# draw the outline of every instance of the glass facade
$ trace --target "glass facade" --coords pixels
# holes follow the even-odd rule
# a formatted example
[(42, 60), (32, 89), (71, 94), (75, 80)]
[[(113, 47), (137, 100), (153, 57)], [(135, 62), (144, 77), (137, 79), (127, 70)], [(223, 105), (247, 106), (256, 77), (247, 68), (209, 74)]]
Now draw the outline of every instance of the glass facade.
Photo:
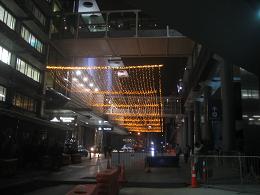
[(29, 97), (16, 93), (13, 99), (13, 105), (17, 107), (28, 111), (35, 112), (36, 112), (36, 101), (33, 99)]
[(7, 50), (0, 46), (0, 61), (1, 61), (9, 65), (10, 65), (11, 55), (11, 53)]
[(0, 86), (0, 101), (5, 101), (6, 99), (6, 88), (2, 86)]
[(3, 22), (12, 29), (14, 30), (15, 29), (15, 25), (16, 19), (7, 11), (0, 5), (0, 20)]
[(28, 29), (23, 26), (22, 26), (21, 30), (21, 34), (22, 38), (38, 51), (41, 53), (43, 53), (43, 43), (39, 40), (33, 35), (32, 36), (32, 32), (31, 34)]
[(30, 65), (22, 60), (18, 58), (17, 59), (16, 66), (16, 70), (17, 70), (30, 78), (38, 82), (40, 82), (40, 71), (35, 68), (31, 65)]

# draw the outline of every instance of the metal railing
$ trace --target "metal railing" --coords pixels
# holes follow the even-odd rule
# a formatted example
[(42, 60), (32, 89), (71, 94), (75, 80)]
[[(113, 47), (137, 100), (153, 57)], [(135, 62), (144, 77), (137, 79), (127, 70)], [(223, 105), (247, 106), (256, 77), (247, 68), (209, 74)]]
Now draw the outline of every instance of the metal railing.
[(222, 155), (201, 155), (199, 156), (192, 156), (191, 160), (192, 159), (195, 164), (195, 168), (197, 173), (197, 178), (202, 182), (209, 184), (255, 184), (260, 182), (260, 156), (234, 156), (226, 155), (228, 156)]
[(53, 14), (52, 19), (52, 38), (56, 39), (63, 38), (72, 38), (77, 39), (84, 38), (111, 37), (162, 37), (183, 36), (182, 34), (175, 30), (169, 25), (162, 25), (158, 23), (155, 19), (144, 16), (140, 10), (114, 10), (110, 11), (89, 12), (69, 13), (65, 13), (57, 12)]

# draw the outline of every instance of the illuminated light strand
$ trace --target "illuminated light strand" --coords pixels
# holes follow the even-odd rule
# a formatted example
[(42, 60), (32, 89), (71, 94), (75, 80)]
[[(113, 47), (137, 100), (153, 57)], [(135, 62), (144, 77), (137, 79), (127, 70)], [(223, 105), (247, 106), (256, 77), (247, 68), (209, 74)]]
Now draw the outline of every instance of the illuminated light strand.
[(111, 115), (126, 116), (135, 116), (136, 115), (144, 117), (153, 116), (160, 117), (160, 114), (156, 113), (141, 114), (137, 113), (139, 114), (133, 113), (129, 114), (131, 113), (107, 113), (105, 114)]
[(138, 122), (142, 122), (145, 121), (143, 122), (148, 121), (155, 122), (159, 122), (162, 120), (158, 119), (126, 119), (116, 118), (113, 120), (120, 121), (127, 121)]
[[(154, 127), (159, 127), (157, 126), (161, 127), (161, 124), (152, 125), (148, 125), (144, 124), (143, 125), (133, 124), (132, 125), (126, 124), (119, 124), (125, 127), (145, 127), (149, 126)], [(148, 129), (149, 129), (149, 128), (148, 127)]]
[[(116, 95), (140, 95), (151, 94), (155, 94), (158, 92), (155, 90), (153, 91), (96, 91), (98, 92), (93, 91), (93, 93), (98, 94)], [(77, 92), (82, 93), (82, 90), (74, 90), (72, 91), (70, 92)]]
[[(163, 116), (162, 118), (163, 114), (163, 105), (162, 96), (162, 92), (161, 87), (162, 89), (161, 84), (162, 86), (161, 81), (161, 71), (159, 67), (159, 89), (160, 97), (161, 111), (161, 118), (160, 116), (161, 122), (161, 128), (163, 128)], [(163, 132), (163, 129), (160, 130)]]
[(159, 133), (162, 131), (160, 130), (148, 130), (150, 131), (144, 130), (133, 130), (133, 129), (128, 131), (133, 132), (147, 133), (151, 132), (155, 133)]
[[(112, 77), (120, 81), (118, 84), (112, 86), (113, 90), (119, 90), (120, 88), (126, 91), (132, 89), (131, 91), (139, 90), (139, 92), (144, 94), (138, 94), (140, 98), (129, 96), (125, 94), (115, 94), (115, 96), (111, 97), (111, 94), (101, 94), (107, 96), (102, 96), (99, 98), (93, 97), (95, 96), (101, 95), (93, 91), (88, 93), (83, 92), (79, 86), (78, 87), (75, 83), (71, 83), (68, 85), (72, 85), (72, 91), (63, 82), (58, 83), (63, 86), (63, 88), (71, 92), (76, 89), (82, 91), (82, 92), (77, 95), (79, 103), (81, 99), (85, 100), (86, 104), (92, 106), (98, 102), (98, 98), (100, 101), (107, 97), (111, 100), (112, 104), (119, 108), (119, 110), (112, 109), (114, 110), (111, 112), (124, 112), (124, 109), (120, 109), (120, 105), (123, 101), (127, 105), (135, 105), (138, 98), (140, 101), (140, 103), (144, 103), (148, 105), (152, 105), (153, 103), (159, 104), (156, 93), (148, 94), (142, 91), (154, 90), (158, 87), (154, 85), (154, 79), (152, 82), (147, 76), (148, 74), (155, 76), (157, 73), (158, 68), (153, 68), (149, 69), (140, 69), (139, 68), (140, 72), (135, 69), (128, 71), (132, 71), (131, 75), (135, 74), (133, 77), (125, 79), (120, 79), (113, 73)], [(110, 116), (117, 121), (116, 119), (125, 120), (135, 120), (141, 123), (148, 119), (150, 122), (156, 118), (160, 120), (159, 112), (160, 108), (158, 107), (142, 107), (138, 110), (135, 106), (129, 110), (128, 117), (124, 115), (122, 119), (122, 113), (118, 113), (120, 115)], [(95, 82), (100, 89), (105, 89), (107, 80), (103, 79), (103, 74), (107, 74), (105, 69), (100, 71), (98, 71), (96, 75), (98, 78), (96, 82)], [(155, 113), (155, 116), (147, 116), (147, 113)], [(60, 73), (60, 80), (63, 81), (64, 75)], [(130, 116), (129, 114), (133, 114), (134, 112), (138, 114), (134, 116)], [(105, 106), (100, 108), (101, 111), (105, 109)], [(54, 72), (58, 72), (55, 69)]]
[(146, 123), (148, 124), (140, 123), (118, 123), (119, 125), (130, 126), (134, 127), (135, 126), (147, 126), (145, 127), (150, 126), (161, 126), (161, 124), (159, 123), (153, 124), (155, 123)]
[[(116, 107), (118, 108), (122, 108), (137, 107), (158, 107), (161, 105), (157, 104), (141, 104), (137, 105), (139, 104), (132, 105), (128, 104), (128, 105), (121, 104), (117, 104)], [(90, 106), (97, 107), (112, 107), (112, 105), (110, 104), (94, 104)]]
[(154, 68), (159, 68), (164, 66), (161, 64), (157, 65), (147, 65), (129, 66), (114, 67), (108, 66), (94, 66), (90, 67), (84, 66), (56, 66), (50, 65), (46, 66), (46, 69), (51, 70), (106, 70), (111, 69), (120, 70), (137, 69)]

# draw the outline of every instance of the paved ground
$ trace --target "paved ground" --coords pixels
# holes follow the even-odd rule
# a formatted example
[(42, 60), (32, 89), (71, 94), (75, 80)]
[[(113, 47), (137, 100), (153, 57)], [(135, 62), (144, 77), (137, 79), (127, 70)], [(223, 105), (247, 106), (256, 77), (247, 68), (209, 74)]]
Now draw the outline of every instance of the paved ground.
[[(120, 191), (119, 195), (159, 195), (157, 194), (164, 195), (175, 195), (173, 194), (180, 195), (210, 195), (236, 195), (239, 193), (238, 192), (222, 190), (217, 189), (201, 188), (194, 189), (192, 188), (167, 188), (163, 189), (153, 188), (125, 188)], [(248, 195), (251, 193), (243, 193), (243, 195)]]
[[(180, 195), (183, 194), (187, 195), (206, 194), (219, 195), (224, 194), (231, 195), (240, 193), (247, 194), (249, 193), (254, 194), (260, 194), (260, 185), (231, 185), (223, 181), (224, 185), (216, 185), (202, 186), (202, 188), (196, 189), (192, 189), (187, 186), (190, 181), (190, 171), (189, 164), (181, 163), (179, 168), (151, 168), (151, 172), (148, 173), (144, 168), (144, 166), (134, 166), (126, 169), (126, 175), (128, 182), (119, 194), (124, 195), (144, 195), (148, 194), (151, 195), (160, 193), (161, 195), (166, 194), (176, 194)], [(96, 173), (107, 168), (107, 160), (102, 158), (100, 159), (95, 158), (90, 160), (85, 158), (82, 163), (63, 167), (58, 172), (35, 171), (24, 173), (8, 179), (0, 179), (0, 195), (11, 194), (15, 194), (19, 195), (23, 194), (30, 195), (63, 195), (70, 191), (74, 186), (78, 184), (91, 183), (95, 182)]]

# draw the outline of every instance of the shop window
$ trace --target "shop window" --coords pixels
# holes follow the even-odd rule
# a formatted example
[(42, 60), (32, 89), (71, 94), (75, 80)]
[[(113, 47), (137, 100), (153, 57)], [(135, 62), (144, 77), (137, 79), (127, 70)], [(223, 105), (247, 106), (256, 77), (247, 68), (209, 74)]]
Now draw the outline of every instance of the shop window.
[(14, 30), (15, 28), (16, 19), (6, 10), (0, 5), (0, 20), (3, 22), (9, 27)]
[(30, 78), (36, 81), (36, 82), (40, 82), (40, 71), (35, 68), (31, 65), (18, 58), (17, 59), (16, 66), (16, 70), (17, 70), (22, 73), (29, 77)]
[(0, 46), (0, 61), (1, 61), (9, 65), (10, 65), (11, 55), (11, 53), (7, 50)]
[(0, 86), (0, 101), (5, 101), (6, 99), (6, 88), (2, 86)]

